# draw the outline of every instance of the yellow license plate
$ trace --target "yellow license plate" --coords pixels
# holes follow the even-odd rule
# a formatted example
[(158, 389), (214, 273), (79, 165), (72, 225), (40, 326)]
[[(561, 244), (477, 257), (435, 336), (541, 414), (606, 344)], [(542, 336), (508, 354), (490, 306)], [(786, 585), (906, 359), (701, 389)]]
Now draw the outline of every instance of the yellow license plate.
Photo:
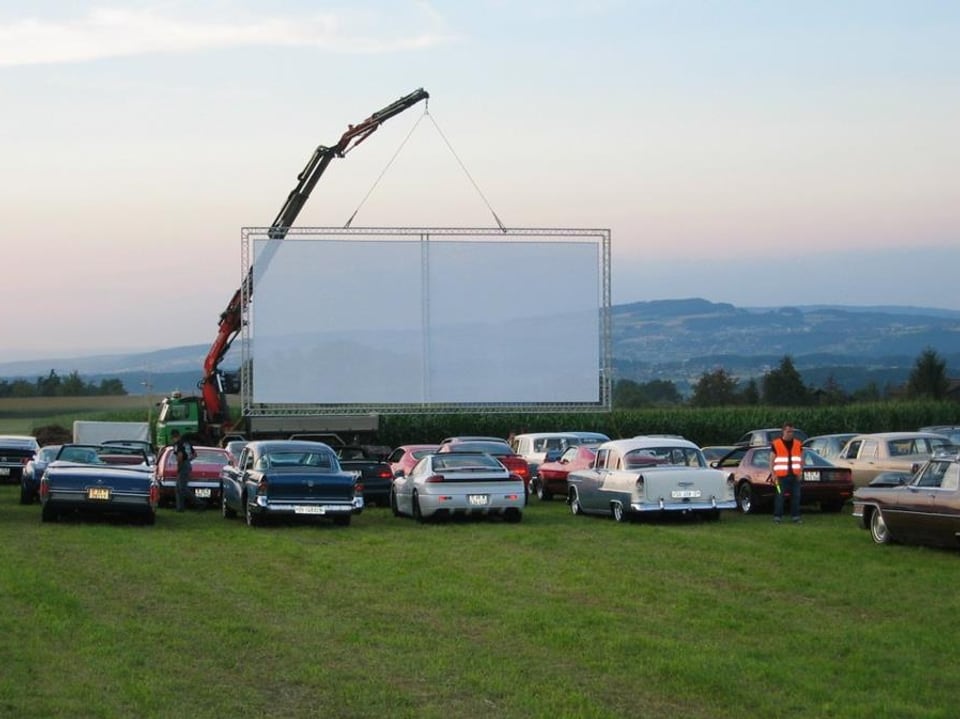
[(87, 489), (87, 498), (90, 500), (110, 500), (110, 489), (105, 487), (92, 487)]

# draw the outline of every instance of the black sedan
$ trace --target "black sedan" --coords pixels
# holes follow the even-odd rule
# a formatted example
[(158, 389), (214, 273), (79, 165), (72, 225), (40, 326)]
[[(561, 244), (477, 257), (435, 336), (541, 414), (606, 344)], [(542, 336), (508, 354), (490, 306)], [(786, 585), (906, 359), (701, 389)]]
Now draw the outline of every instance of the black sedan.
[(853, 498), (853, 516), (858, 518), (859, 526), (870, 531), (873, 541), (879, 544), (898, 542), (926, 544), (956, 548), (960, 547), (960, 453), (954, 450), (939, 453), (925, 463), (915, 475), (899, 484), (890, 481), (886, 486), (871, 485), (857, 489)]

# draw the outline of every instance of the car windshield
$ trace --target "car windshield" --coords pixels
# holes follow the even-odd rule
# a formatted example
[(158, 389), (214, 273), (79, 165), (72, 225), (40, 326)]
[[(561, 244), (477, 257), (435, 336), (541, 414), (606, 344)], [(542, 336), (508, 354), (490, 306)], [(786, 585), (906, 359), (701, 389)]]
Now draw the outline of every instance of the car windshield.
[(803, 454), (803, 465), (807, 467), (832, 467), (834, 465), (815, 451), (808, 449), (804, 449)]
[(438, 455), (434, 458), (433, 465), (434, 471), (451, 470), (469, 468), (479, 468), (503, 470), (503, 466), (494, 458), (488, 454), (474, 453), (469, 454), (468, 453), (447, 453)]
[(45, 447), (39, 450), (37, 456), (38, 461), (50, 463), (56, 456), (60, 449), (59, 445), (55, 446)]
[(332, 456), (327, 452), (291, 451), (273, 451), (260, 458), (258, 465), (264, 464), (268, 467), (295, 467), (299, 466), (316, 467), (327, 469), (333, 469)]
[(445, 445), (446, 452), (482, 452), (499, 456), (513, 454), (513, 450), (506, 443), (498, 442), (462, 441)]
[(632, 469), (660, 465), (698, 467), (706, 467), (706, 463), (699, 449), (683, 447), (653, 447), (633, 450), (625, 455), (624, 464), (626, 469)]
[(207, 464), (224, 465), (229, 462), (229, 456), (225, 450), (220, 450), (208, 448), (196, 448), (196, 457), (192, 461), (195, 463)]

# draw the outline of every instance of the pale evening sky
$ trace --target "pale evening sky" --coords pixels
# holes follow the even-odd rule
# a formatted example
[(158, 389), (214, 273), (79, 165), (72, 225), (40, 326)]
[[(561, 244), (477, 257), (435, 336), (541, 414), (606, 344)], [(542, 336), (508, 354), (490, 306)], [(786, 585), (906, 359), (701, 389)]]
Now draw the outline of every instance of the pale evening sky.
[[(960, 309), (952, 276), (960, 258), (960, 3), (925, 0), (808, 0), (792, 2), (665, 0), (312, 1), (34, 0), (0, 6), (3, 263), (0, 361), (212, 342), (219, 315), (240, 283), (240, 228), (270, 225), (315, 146), (336, 143), (344, 129), (420, 86), (430, 91), (429, 113), (507, 227), (600, 227), (612, 230), (614, 303), (697, 296), (747, 307), (799, 304), (897, 304)], [(422, 120), (422, 103), (391, 120), (347, 157), (332, 163), (296, 222), (297, 226), (343, 226), (410, 132), (410, 139), (355, 218), (354, 226), (492, 226), (494, 219), (433, 124)]]

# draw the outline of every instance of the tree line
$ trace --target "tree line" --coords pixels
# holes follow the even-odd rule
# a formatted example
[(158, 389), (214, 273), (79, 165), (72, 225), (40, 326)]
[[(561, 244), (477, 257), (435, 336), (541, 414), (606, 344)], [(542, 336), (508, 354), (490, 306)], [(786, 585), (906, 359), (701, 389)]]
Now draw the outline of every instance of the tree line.
[(24, 379), (4, 380), (0, 379), (0, 398), (60, 397), (81, 396), (119, 396), (128, 394), (119, 378), (103, 378), (98, 383), (84, 381), (76, 370), (65, 377), (60, 377), (53, 369), (46, 377), (39, 377), (34, 381)]
[(946, 398), (950, 382), (946, 372), (946, 363), (934, 349), (928, 347), (917, 358), (905, 386), (879, 388), (874, 382), (849, 394), (831, 375), (821, 387), (810, 387), (804, 383), (790, 356), (784, 356), (779, 365), (762, 375), (759, 380), (751, 377), (743, 382), (722, 367), (702, 373), (694, 385), (692, 395), (685, 400), (672, 381), (658, 380), (642, 383), (624, 379), (616, 382), (613, 389), (613, 403), (615, 407), (628, 408), (655, 406), (687, 405), (697, 407), (745, 406), (752, 405), (789, 406), (841, 405), (853, 402), (867, 402), (894, 399), (918, 399), (941, 400)]

